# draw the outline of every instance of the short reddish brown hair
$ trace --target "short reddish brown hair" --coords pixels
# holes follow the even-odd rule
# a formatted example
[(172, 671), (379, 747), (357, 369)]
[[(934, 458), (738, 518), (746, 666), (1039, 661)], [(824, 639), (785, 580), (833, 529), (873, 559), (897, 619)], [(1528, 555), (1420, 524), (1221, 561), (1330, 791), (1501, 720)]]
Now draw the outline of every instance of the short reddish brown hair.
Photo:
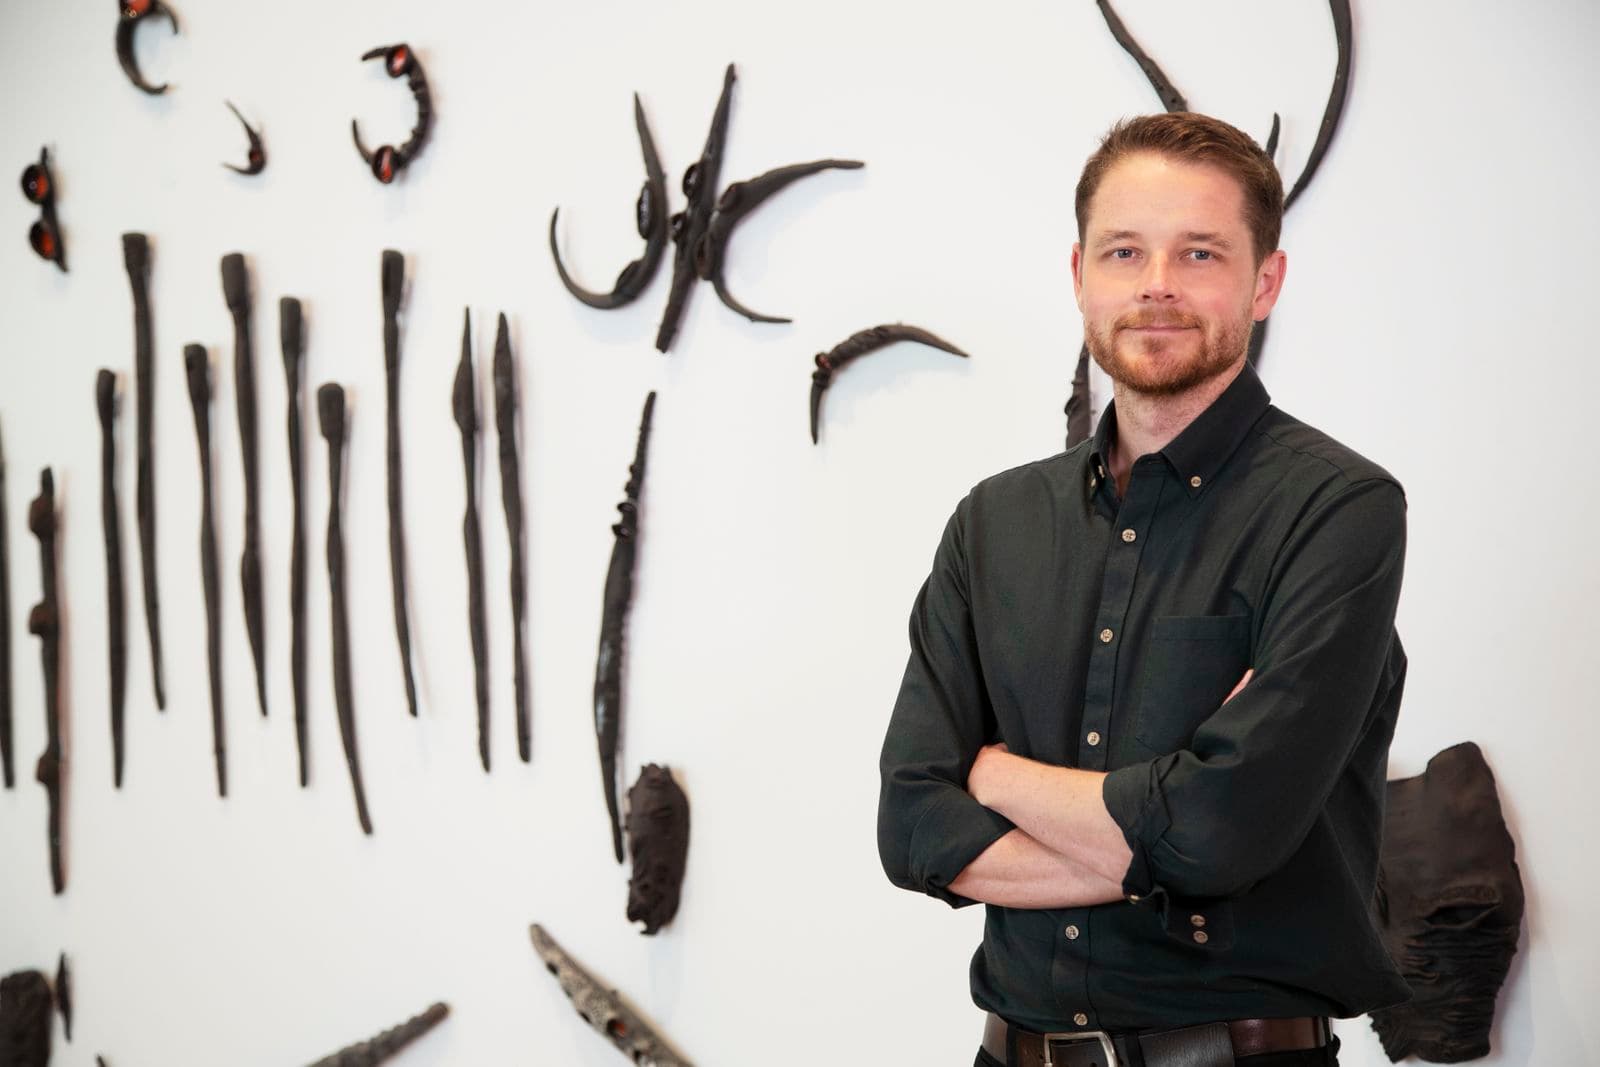
[(1234, 177), (1243, 193), (1245, 221), (1251, 232), (1257, 266), (1279, 245), (1284, 197), (1281, 178), (1269, 155), (1248, 135), (1222, 120), (1194, 112), (1174, 112), (1123, 119), (1111, 127), (1086, 163), (1076, 189), (1075, 207), (1080, 244), (1084, 239), (1089, 206), (1105, 173), (1116, 163), (1129, 156), (1147, 152), (1190, 163), (1211, 165)]

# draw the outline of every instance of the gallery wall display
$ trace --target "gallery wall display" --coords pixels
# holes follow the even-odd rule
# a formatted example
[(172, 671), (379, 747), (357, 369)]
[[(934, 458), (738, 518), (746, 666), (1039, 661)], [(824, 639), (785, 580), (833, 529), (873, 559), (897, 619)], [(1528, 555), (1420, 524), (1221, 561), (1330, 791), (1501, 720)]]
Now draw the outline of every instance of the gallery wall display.
[(165, 83), (157, 85), (146, 80), (139, 67), (134, 54), (133, 40), (135, 31), (144, 21), (164, 16), (175, 36), (179, 31), (178, 21), (174, 11), (160, 0), (120, 0), (120, 16), (115, 39), (117, 56), (123, 70), (129, 79), (137, 88), (150, 95), (159, 95), (166, 92), (169, 86)]

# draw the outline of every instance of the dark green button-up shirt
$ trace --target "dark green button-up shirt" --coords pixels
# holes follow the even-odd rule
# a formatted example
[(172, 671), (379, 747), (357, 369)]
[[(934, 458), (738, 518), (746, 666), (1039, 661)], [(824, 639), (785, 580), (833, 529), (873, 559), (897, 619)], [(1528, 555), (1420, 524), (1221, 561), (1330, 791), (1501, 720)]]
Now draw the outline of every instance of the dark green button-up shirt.
[[(1406, 999), (1409, 992), (1381, 944), (1370, 915), (1382, 821), (1387, 756), (1403, 685), (1405, 658), (1393, 625), (1403, 566), (1406, 508), (1401, 486), (1381, 468), (1276, 408), (1248, 366), (1217, 400), (1161, 452), (1137, 459), (1120, 500), (1107, 473), (1116, 412), (1109, 406), (1095, 438), (1059, 455), (987, 478), (956, 507), (911, 615), (909, 660), (882, 751), (878, 846), (890, 880), (959, 905), (973, 903), (947, 888), (962, 870), (1013, 825), (969, 796), (964, 785), (979, 747), (999, 740), (1017, 754), (1052, 764), (1107, 772), (1102, 797), (1133, 851), (1122, 902), (1086, 908), (1031, 910), (988, 906), (984, 939), (970, 967), (977, 1005), (1035, 1031), (1125, 1030), (1238, 1018), (1357, 1014)], [(1253, 680), (1225, 705), (1228, 692), (1251, 667)]]

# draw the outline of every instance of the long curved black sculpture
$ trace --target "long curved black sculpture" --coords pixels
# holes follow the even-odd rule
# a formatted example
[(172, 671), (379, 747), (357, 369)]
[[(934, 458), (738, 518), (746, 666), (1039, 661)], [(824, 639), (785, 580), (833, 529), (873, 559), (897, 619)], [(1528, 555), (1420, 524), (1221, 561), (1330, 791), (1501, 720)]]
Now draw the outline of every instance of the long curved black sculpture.
[(433, 118), (431, 95), (424, 71), (409, 45), (400, 43), (371, 49), (362, 55), (362, 62), (381, 57), (386, 71), (391, 78), (405, 77), (417, 106), (417, 121), (409, 137), (401, 146), (382, 145), (375, 151), (368, 149), (362, 141), (357, 120), (352, 118), (351, 129), (354, 143), (374, 175), (381, 183), (388, 184), (413, 161), (423, 148), (430, 132)]
[(449, 1006), (441, 1002), (434, 1004), (423, 1012), (401, 1024), (384, 1031), (372, 1039), (358, 1043), (315, 1062), (311, 1067), (376, 1067), (431, 1030), (449, 1015)]
[(811, 435), (814, 444), (818, 443), (822, 399), (835, 374), (845, 366), (864, 355), (900, 341), (910, 341), (930, 346), (963, 358), (967, 358), (967, 353), (932, 333), (919, 327), (900, 324), (885, 324), (857, 332), (826, 353), (818, 353), (814, 358), (816, 368), (813, 372), (809, 406)]
[(513, 672), (517, 735), (520, 759), (525, 763), (531, 761), (531, 731), (528, 688), (525, 661), (526, 576), (523, 547), (524, 519), (519, 455), (517, 437), (518, 411), (517, 375), (510, 347), (506, 317), (502, 312), (498, 319), (493, 366), (495, 409), (502, 502), (507, 528), (510, 560), (509, 573), (513, 628)]
[(221, 165), (243, 176), (253, 176), (262, 172), (266, 164), (264, 147), (259, 130), (251, 127), (238, 110), (231, 102), (224, 101), (243, 127), (248, 138), (247, 165), (242, 167), (225, 162)]
[(120, 789), (123, 777), (126, 674), (125, 606), (122, 562), (120, 514), (115, 483), (116, 452), (115, 443), (115, 425), (117, 402), (116, 375), (108, 369), (100, 369), (96, 379), (96, 408), (101, 431), (101, 504), (107, 587), (108, 666), (114, 786)]
[(150, 648), (152, 678), (157, 709), (164, 709), (163, 659), (159, 615), (159, 601), (156, 568), (156, 517), (154, 464), (152, 452), (154, 399), (152, 327), (148, 290), (150, 257), (148, 239), (143, 233), (124, 233), (122, 237), (125, 268), (129, 278), (133, 301), (135, 340), (134, 369), (136, 404), (136, 519), (139, 535), (144, 612)]
[(250, 279), (243, 255), (231, 252), (221, 260), (221, 276), (225, 298), (234, 325), (234, 384), (244, 488), (244, 543), (240, 563), (242, 603), (255, 671), (257, 695), (262, 717), (267, 715), (264, 657), (263, 589), (261, 555), (259, 452), (256, 385), (253, 350)]
[(469, 631), (473, 657), (480, 757), (485, 772), (490, 769), (485, 581), (483, 571), (481, 527), (477, 502), (478, 417), (471, 345), (470, 309), (465, 313), (460, 355), (452, 390), (452, 411), (460, 436), (464, 468), (465, 508), (462, 528), (469, 589)]
[(381, 257), (381, 283), (385, 361), (387, 498), (393, 611), (409, 715), (416, 717), (418, 712), (412, 657), (406, 588), (406, 559), (402, 491), (399, 379), (400, 363), (398, 314), (405, 283), (404, 257), (396, 250), (385, 250)]
[(116, 52), (123, 71), (134, 85), (147, 94), (154, 95), (165, 93), (169, 86), (165, 83), (154, 86), (144, 78), (134, 55), (133, 44), (134, 31), (140, 23), (151, 17), (166, 17), (175, 36), (179, 33), (178, 21), (173, 10), (160, 0), (120, 0), (119, 7), (121, 15), (116, 33)]
[(3, 436), (0, 432), (0, 776), (6, 789), (14, 788), (15, 781), (12, 725), (13, 717), (13, 694), (11, 648), (11, 614), (9, 541), (6, 498), (6, 464)]
[(280, 342), (287, 394), (287, 429), (292, 499), (290, 576), (291, 678), (300, 785), (304, 788), (308, 783), (307, 740), (307, 666), (305, 641), (307, 570), (304, 530), (304, 490), (301, 368), (304, 350), (303, 314), (300, 302), (291, 296), (280, 298)]
[(226, 762), (221, 653), (220, 583), (213, 483), (210, 414), (212, 394), (209, 360), (205, 347), (197, 344), (185, 345), (185, 367), (199, 453), (202, 507), (200, 538), (200, 569), (206, 616), (207, 665), (213, 728), (213, 747), (219, 797), (226, 797)]
[(47, 791), (49, 848), (53, 891), (59, 896), (65, 889), (62, 838), (63, 809), (62, 782), (64, 760), (61, 730), (60, 655), (61, 634), (57, 564), (57, 516), (52, 468), (41, 470), (39, 495), (31, 502), (28, 514), (29, 529), (39, 542), (42, 598), (31, 610), (28, 620), (29, 632), (40, 639), (47, 734), (46, 748), (37, 761), (35, 778)]

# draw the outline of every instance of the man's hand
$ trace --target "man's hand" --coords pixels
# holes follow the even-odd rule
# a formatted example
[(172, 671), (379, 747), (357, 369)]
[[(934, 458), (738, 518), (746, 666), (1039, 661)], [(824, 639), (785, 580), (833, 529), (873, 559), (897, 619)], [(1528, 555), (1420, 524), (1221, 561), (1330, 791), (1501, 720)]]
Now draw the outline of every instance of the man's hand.
[(1228, 702), (1242, 690), (1253, 676), (1253, 668), (1246, 671), (1239, 681), (1233, 688), (1223, 702), (1224, 705)]
[(981, 804), (992, 809), (996, 806), (997, 792), (1002, 776), (1005, 772), (1004, 765), (1010, 756), (1008, 747), (1001, 742), (984, 746), (979, 751), (967, 779), (967, 791)]

